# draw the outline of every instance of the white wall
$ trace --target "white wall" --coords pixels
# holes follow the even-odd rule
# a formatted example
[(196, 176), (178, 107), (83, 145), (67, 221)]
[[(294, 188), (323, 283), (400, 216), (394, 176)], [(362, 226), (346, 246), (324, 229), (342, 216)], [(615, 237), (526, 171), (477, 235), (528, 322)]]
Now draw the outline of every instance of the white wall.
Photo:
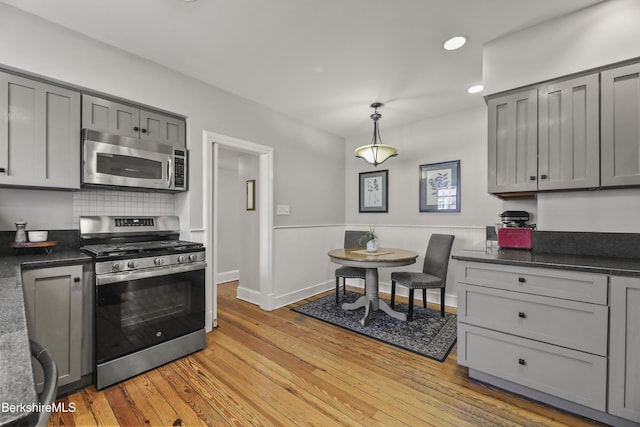
[(500, 38), (486, 44), (483, 50), (483, 74), (484, 94), (488, 95), (508, 90), (633, 58), (640, 57), (640, 2), (636, 0), (608, 0), (582, 10)]
[[(640, 57), (640, 0), (609, 0), (582, 10), (495, 40), (485, 46), (483, 52), (483, 78), (486, 95), (536, 83), (570, 74)], [(534, 220), (539, 230), (552, 231), (621, 232), (640, 233), (637, 215), (640, 210), (640, 191), (636, 189), (605, 190), (544, 193), (539, 193), (535, 199), (523, 200), (505, 200), (504, 209), (522, 209), (534, 213)]]
[(217, 264), (218, 272), (217, 283), (238, 279), (241, 250), (241, 241), (239, 237), (242, 229), (241, 215), (241, 209), (245, 209), (243, 204), (244, 186), (240, 183), (238, 155), (227, 149), (220, 147), (219, 152), (218, 177), (219, 181), (218, 190), (218, 243)]
[[(291, 206), (291, 215), (286, 217), (274, 216), (275, 225), (344, 223), (344, 139), (310, 127), (261, 105), (241, 98), (153, 63), (0, 3), (0, 66), (39, 75), (78, 87), (85, 88), (184, 115), (187, 119), (187, 146), (190, 151), (189, 193), (175, 196), (175, 212), (181, 216), (182, 238), (203, 241), (210, 224), (206, 224), (204, 208), (207, 198), (203, 191), (204, 164), (208, 160), (203, 158), (203, 131), (210, 131), (274, 148), (274, 204), (287, 204)], [(303, 280), (296, 284), (300, 289), (327, 278), (315, 276), (314, 259), (308, 258), (298, 268), (305, 272)], [(67, 195), (59, 200), (51, 200), (51, 211), (68, 218), (57, 219), (62, 223), (70, 223), (72, 212)], [(280, 262), (286, 263), (291, 253), (301, 250), (295, 246), (286, 246), (283, 254), (273, 253), (274, 270)], [(315, 188), (312, 196), (309, 191), (310, 180), (324, 184)], [(7, 203), (6, 196), (11, 197), (13, 193), (3, 192), (3, 203)], [(40, 206), (38, 200), (34, 200), (29, 206)], [(276, 296), (279, 290), (274, 280)], [(213, 312), (209, 301), (208, 312)]]
[[(486, 107), (467, 110), (398, 128), (387, 128), (381, 120), (381, 135), (384, 143), (397, 146), (399, 154), (376, 168), (355, 157), (353, 152), (357, 146), (370, 142), (369, 134), (350, 138), (346, 142), (345, 153), (347, 166), (345, 176), (347, 229), (367, 229), (370, 224), (375, 224), (381, 247), (399, 247), (413, 250), (421, 255), (415, 265), (396, 269), (420, 271), (429, 238), (432, 233), (456, 234), (453, 252), (467, 248), (485, 250), (485, 226), (495, 224), (499, 219), (498, 215), (503, 209), (503, 201), (487, 193), (487, 116)], [(454, 160), (460, 160), (461, 211), (456, 213), (431, 213), (419, 212), (419, 165)], [(359, 213), (359, 172), (389, 169), (388, 213)], [(449, 267), (446, 304), (456, 306), (454, 260)], [(380, 287), (382, 291), (388, 291), (392, 269), (384, 269), (379, 272)], [(439, 301), (439, 292), (428, 294), (430, 300)], [(406, 295), (406, 289), (399, 288), (398, 293)]]
[[(260, 304), (260, 289), (259, 247), (258, 243), (260, 238), (259, 231), (259, 211), (265, 208), (260, 205), (258, 198), (256, 196), (256, 201), (255, 210), (247, 210), (244, 196), (242, 199), (242, 207), (239, 213), (241, 220), (241, 228), (239, 236), (240, 244), (240, 248), (239, 268), (240, 274), (239, 278), (238, 297), (256, 304)], [(259, 185), (263, 185), (259, 178), (259, 161), (258, 156), (252, 155), (244, 155), (239, 158), (239, 179), (241, 190), (245, 195), (246, 187), (246, 181), (251, 180), (256, 180), (256, 193), (257, 195)], [(219, 227), (225, 225), (220, 223)]]

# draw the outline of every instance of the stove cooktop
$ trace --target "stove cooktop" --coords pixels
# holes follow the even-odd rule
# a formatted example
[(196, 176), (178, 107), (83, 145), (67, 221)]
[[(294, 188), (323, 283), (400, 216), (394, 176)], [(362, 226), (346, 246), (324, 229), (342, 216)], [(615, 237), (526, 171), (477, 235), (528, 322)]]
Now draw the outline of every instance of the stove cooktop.
[(178, 240), (160, 240), (156, 241), (148, 241), (125, 243), (85, 245), (82, 250), (97, 257), (131, 255), (139, 255), (152, 254), (158, 252), (176, 252), (197, 250), (203, 248), (203, 243)]

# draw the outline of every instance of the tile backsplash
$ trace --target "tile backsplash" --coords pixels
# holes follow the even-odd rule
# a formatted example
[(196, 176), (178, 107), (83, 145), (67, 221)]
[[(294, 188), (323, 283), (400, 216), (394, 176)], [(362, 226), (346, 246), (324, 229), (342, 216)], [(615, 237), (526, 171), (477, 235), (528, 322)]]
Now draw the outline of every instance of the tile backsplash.
[(142, 192), (111, 190), (88, 188), (85, 188), (73, 194), (73, 226), (79, 229), (79, 218), (82, 216), (111, 215), (134, 216), (151, 216), (174, 215), (174, 195), (170, 193), (152, 192)]

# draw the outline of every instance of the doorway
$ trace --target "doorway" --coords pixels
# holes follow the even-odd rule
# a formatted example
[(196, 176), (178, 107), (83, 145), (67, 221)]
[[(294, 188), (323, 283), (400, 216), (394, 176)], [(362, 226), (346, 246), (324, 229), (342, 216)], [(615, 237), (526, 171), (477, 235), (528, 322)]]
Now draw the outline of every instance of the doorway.
[(256, 279), (258, 283), (259, 294), (255, 295), (258, 301), (251, 301), (257, 303), (263, 310), (272, 310), (274, 306), (274, 297), (272, 277), (272, 240), (273, 218), (273, 148), (263, 145), (208, 131), (203, 131), (204, 154), (203, 165), (205, 175), (204, 179), (203, 194), (205, 215), (207, 245), (212, 249), (207, 252), (207, 263), (212, 267), (207, 279), (207, 288), (211, 290), (206, 297), (211, 303), (211, 320), (207, 322), (213, 327), (217, 327), (217, 292), (215, 280), (218, 274), (218, 267), (217, 256), (219, 249), (218, 245), (219, 211), (220, 204), (217, 199), (221, 191), (217, 187), (219, 183), (219, 170), (220, 148), (258, 157), (255, 202), (256, 203), (258, 235), (257, 244), (258, 254)]

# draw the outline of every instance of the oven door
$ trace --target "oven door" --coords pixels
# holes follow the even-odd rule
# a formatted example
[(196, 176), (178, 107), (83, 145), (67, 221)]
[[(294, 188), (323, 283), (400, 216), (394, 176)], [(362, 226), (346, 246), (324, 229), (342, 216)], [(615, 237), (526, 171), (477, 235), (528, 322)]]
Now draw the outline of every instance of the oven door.
[(83, 143), (83, 185), (96, 185), (117, 186), (163, 190), (176, 190), (173, 180), (174, 174), (173, 147), (168, 145), (143, 141), (96, 132), (85, 131), (85, 137)]
[(96, 277), (95, 344), (96, 364), (101, 364), (204, 328), (205, 308), (205, 262), (153, 269), (136, 272), (107, 274)]

